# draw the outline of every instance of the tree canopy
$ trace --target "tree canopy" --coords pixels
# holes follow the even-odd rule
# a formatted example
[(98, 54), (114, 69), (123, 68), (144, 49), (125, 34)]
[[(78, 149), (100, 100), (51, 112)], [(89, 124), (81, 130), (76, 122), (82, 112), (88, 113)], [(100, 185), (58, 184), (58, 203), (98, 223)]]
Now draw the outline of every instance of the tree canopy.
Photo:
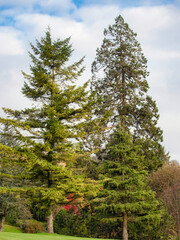
[(74, 176), (71, 169), (78, 155), (77, 153), (78, 145), (74, 141), (82, 134), (79, 127), (87, 112), (88, 106), (87, 98), (86, 83), (82, 86), (77, 87), (74, 81), (76, 81), (83, 71), (85, 67), (82, 67), (83, 58), (72, 64), (68, 65), (69, 60), (73, 51), (69, 38), (62, 40), (53, 40), (49, 28), (40, 41), (36, 39), (36, 45), (31, 44), (32, 52), (29, 53), (32, 62), (30, 66), (30, 73), (23, 73), (25, 80), (22, 90), (23, 95), (33, 101), (34, 105), (30, 108), (22, 110), (3, 109), (9, 118), (0, 118), (0, 122), (12, 127), (12, 137), (21, 142), (16, 151), (24, 154), (23, 162), (27, 172), (25, 178), (29, 178), (31, 183), (27, 190), (28, 194), (40, 201), (42, 205), (47, 211), (48, 231), (53, 234), (53, 221), (59, 205), (62, 205), (68, 202), (67, 198), (70, 193), (76, 198), (81, 195), (85, 185), (80, 177)]
[(158, 221), (160, 218), (160, 214), (157, 210), (158, 201), (155, 199), (155, 195), (153, 191), (147, 186), (147, 179), (146, 181), (147, 171), (143, 170), (142, 161), (143, 156), (141, 149), (140, 151), (141, 146), (134, 146), (132, 137), (126, 130), (119, 128), (112, 134), (111, 139), (107, 146), (108, 153), (105, 160), (104, 160), (102, 173), (103, 177), (103, 189), (94, 201), (96, 205), (96, 211), (100, 213), (104, 221), (115, 221), (120, 223), (123, 222), (123, 240), (128, 240), (128, 231), (127, 227), (128, 221), (136, 221), (139, 219), (146, 219), (152, 218)]
[(96, 57), (92, 65), (92, 71), (93, 75), (91, 83), (91, 87), (95, 94), (97, 102), (94, 113), (99, 121), (101, 128), (104, 126), (104, 134), (114, 127), (118, 126), (119, 120), (133, 135), (134, 141), (141, 144), (146, 158), (146, 163), (147, 169), (151, 171), (161, 166), (163, 162), (167, 157), (162, 144), (162, 131), (158, 125), (159, 114), (156, 104), (148, 94), (147, 95), (149, 87), (147, 80), (148, 75), (147, 66), (147, 60), (142, 52), (140, 44), (136, 38), (136, 34), (130, 29), (128, 25), (120, 15), (115, 19), (115, 23), (104, 30), (104, 38), (101, 47), (97, 49)]

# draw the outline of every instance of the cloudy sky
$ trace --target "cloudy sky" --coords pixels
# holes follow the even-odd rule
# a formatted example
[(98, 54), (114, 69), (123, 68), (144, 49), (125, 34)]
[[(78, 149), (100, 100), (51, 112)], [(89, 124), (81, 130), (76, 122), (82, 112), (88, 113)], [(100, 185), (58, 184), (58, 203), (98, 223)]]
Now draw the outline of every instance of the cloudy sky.
[[(137, 38), (141, 44), (144, 53), (148, 61), (148, 68), (150, 75), (148, 79), (150, 87), (149, 93), (157, 103), (160, 115), (159, 124), (164, 132), (164, 145), (167, 151), (170, 152), (171, 159), (180, 161), (180, 57), (180, 0), (25, 0), (0, 0), (0, 108), (5, 107), (16, 109), (24, 108), (30, 104), (21, 94), (21, 88), (23, 84), (23, 80), (21, 70), (28, 72), (28, 68), (30, 61), (27, 52), (29, 49), (29, 42), (34, 42), (35, 38), (39, 38), (43, 35), (46, 28), (50, 25), (52, 34), (54, 38), (58, 37), (63, 38), (71, 36), (71, 40), (75, 49), (73, 59), (77, 60), (84, 55), (86, 56), (85, 64), (86, 70), (81, 81), (89, 79), (91, 75), (90, 66), (95, 56), (96, 48), (101, 45), (103, 37), (103, 29), (114, 22), (115, 17), (121, 14), (132, 29), (138, 34)], [(2, 117), (3, 113), (0, 109), (0, 114)]]

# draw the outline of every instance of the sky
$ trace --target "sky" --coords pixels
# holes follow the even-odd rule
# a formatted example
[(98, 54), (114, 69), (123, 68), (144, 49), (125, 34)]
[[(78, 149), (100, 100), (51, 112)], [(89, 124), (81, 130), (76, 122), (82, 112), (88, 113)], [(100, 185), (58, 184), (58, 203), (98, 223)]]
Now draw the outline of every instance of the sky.
[(62, 38), (71, 37), (71, 41), (74, 49), (72, 60), (78, 60), (84, 55), (86, 69), (80, 80), (82, 82), (91, 78), (91, 64), (95, 57), (97, 48), (102, 44), (103, 35), (103, 31), (109, 24), (113, 24), (116, 16), (121, 15), (137, 35), (137, 38), (141, 45), (144, 54), (148, 60), (148, 69), (151, 75), (147, 78), (150, 87), (149, 94), (156, 101), (160, 116), (159, 125), (163, 131), (164, 140), (163, 144), (167, 152), (169, 152), (172, 160), (176, 160), (180, 162), (180, 76), (179, 72), (180, 68), (180, 0), (25, 0), (0, 0), (0, 116), (3, 116), (2, 107), (17, 109), (22, 109), (32, 104), (22, 96), (21, 90), (24, 80), (21, 71), (28, 73), (30, 61), (28, 54), (30, 49), (29, 42), (35, 43), (35, 39), (40, 39), (44, 34), (48, 26), (50, 26), (53, 38)]

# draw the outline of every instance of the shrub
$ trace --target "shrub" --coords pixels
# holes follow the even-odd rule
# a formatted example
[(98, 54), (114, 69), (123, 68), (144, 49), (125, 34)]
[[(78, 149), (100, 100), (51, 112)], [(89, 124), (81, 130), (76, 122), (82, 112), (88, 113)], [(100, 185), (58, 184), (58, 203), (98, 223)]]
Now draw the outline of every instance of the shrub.
[(45, 228), (41, 222), (34, 220), (18, 220), (17, 223), (17, 225), (21, 228), (23, 232), (28, 233), (36, 233), (45, 232)]

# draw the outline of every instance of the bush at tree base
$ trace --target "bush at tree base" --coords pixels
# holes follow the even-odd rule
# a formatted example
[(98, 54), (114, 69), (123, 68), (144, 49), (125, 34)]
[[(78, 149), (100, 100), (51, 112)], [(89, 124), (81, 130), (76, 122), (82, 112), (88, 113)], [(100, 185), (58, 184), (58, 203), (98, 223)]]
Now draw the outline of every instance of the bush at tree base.
[[(55, 221), (54, 226), (55, 233), (61, 234), (70, 235), (81, 237), (106, 238), (117, 239), (122, 240), (122, 221), (119, 222), (109, 223), (102, 220), (96, 215), (91, 214), (89, 211), (89, 207), (86, 206), (80, 210), (80, 214), (75, 214), (71, 211), (67, 211), (63, 208), (56, 217)], [(156, 226), (152, 221), (147, 224), (147, 221), (142, 221), (130, 222), (128, 223), (129, 235), (129, 240), (141, 240), (139, 239), (148, 240), (159, 240), (161, 239), (166, 240), (170, 240), (172, 236), (173, 232), (173, 223), (172, 219), (164, 209), (161, 220)]]
[(28, 220), (19, 220), (17, 221), (17, 225), (24, 231), (22, 232), (29, 233), (39, 233), (44, 232), (46, 231), (44, 225), (42, 224), (43, 223), (36, 220), (32, 219)]

